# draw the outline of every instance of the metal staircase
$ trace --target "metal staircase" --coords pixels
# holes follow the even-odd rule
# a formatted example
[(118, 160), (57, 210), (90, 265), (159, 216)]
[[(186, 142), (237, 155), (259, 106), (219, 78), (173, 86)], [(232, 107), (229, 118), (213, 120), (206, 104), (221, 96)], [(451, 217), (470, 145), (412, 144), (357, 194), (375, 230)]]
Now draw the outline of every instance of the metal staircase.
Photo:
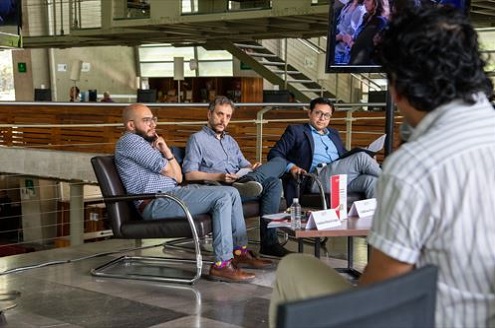
[(321, 85), (306, 75), (302, 73), (294, 67), (256, 41), (246, 41), (241, 43), (223, 42), (215, 45), (211, 44), (209, 45), (229, 51), (233, 56), (237, 58), (271, 83), (275, 85), (279, 85), (281, 89), (286, 89), (293, 93), (296, 99), (302, 102), (308, 102), (313, 98), (321, 95), (331, 98), (335, 97), (331, 93), (323, 89)]

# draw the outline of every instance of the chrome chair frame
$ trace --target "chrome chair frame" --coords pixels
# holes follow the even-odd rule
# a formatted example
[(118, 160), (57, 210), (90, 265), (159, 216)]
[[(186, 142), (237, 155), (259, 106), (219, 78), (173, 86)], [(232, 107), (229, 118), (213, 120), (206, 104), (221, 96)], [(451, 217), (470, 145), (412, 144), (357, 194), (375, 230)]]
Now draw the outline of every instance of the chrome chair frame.
[[(115, 165), (114, 156), (108, 155), (100, 155), (92, 158), (91, 163), (100, 186), (112, 229), (115, 238), (139, 240), (153, 238), (172, 238), (191, 237), (194, 245), (195, 258), (184, 258), (160, 256), (134, 256), (126, 255), (122, 256), (91, 270), (91, 274), (98, 277), (107, 277), (133, 279), (175, 283), (194, 284), (201, 276), (203, 262), (199, 239), (198, 229), (201, 229), (202, 236), (211, 232), (211, 217), (203, 215), (199, 216), (197, 223), (184, 202), (177, 196), (167, 193), (125, 194), (125, 190)], [(160, 199), (165, 198), (177, 203), (185, 214), (185, 222), (183, 217), (168, 219), (152, 220), (144, 221), (135, 208), (133, 202), (138, 200)], [(180, 266), (185, 263), (189, 264), (187, 269)], [(144, 249), (149, 247), (137, 248)]]
[[(203, 262), (202, 257), (198, 234), (192, 216), (187, 207), (179, 198), (173, 195), (164, 193), (158, 194), (127, 195), (121, 196), (110, 196), (104, 197), (105, 202), (118, 202), (123, 201), (127, 202), (136, 200), (147, 199), (167, 198), (177, 203), (183, 210), (190, 226), (193, 240), (192, 240), (195, 252), (195, 259), (191, 259), (167, 257), (137, 256), (122, 256), (91, 270), (91, 274), (95, 276), (144, 280), (166, 282), (194, 284), (201, 276)], [(193, 277), (189, 279), (185, 278), (165, 277), (161, 276), (120, 273), (111, 273), (106, 271), (116, 266), (123, 264), (127, 267), (136, 265), (147, 266), (155, 266), (161, 269), (166, 268), (165, 264), (171, 263), (191, 263), (195, 264), (196, 272)]]

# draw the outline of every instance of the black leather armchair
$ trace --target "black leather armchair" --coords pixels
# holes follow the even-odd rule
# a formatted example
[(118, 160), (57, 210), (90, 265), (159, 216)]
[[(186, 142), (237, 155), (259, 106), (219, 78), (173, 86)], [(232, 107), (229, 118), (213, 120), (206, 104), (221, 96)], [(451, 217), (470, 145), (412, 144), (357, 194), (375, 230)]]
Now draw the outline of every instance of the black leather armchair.
[[(210, 215), (198, 215), (193, 218), (186, 206), (179, 198), (165, 193), (151, 194), (127, 195), (115, 165), (113, 156), (97, 156), (90, 159), (106, 205), (108, 218), (115, 238), (134, 239), (161, 238), (175, 238), (184, 237), (191, 238), (194, 242), (195, 259), (172, 258), (168, 257), (123, 256), (92, 270), (91, 273), (96, 276), (102, 276), (118, 278), (124, 278), (193, 284), (200, 277), (203, 262), (199, 242), (199, 238), (212, 232), (212, 224)], [(143, 220), (132, 202), (141, 199), (152, 199), (160, 197), (168, 198), (178, 203), (184, 211), (185, 217), (150, 220)], [(189, 264), (189, 270), (177, 270), (185, 264)]]

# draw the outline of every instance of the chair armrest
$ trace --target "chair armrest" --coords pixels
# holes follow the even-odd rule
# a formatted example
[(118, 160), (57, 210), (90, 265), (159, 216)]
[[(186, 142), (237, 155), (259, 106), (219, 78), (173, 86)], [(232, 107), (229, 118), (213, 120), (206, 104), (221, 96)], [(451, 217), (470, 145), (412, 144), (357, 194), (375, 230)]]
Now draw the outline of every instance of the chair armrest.
[(193, 184), (210, 185), (220, 186), (223, 184), (218, 181), (212, 180), (188, 180), (184, 182), (186, 185), (189, 184)]
[(158, 198), (157, 193), (147, 193), (143, 194), (139, 194), (119, 195), (102, 197), (104, 201), (107, 202), (113, 203), (123, 201), (132, 201), (148, 199), (153, 199)]

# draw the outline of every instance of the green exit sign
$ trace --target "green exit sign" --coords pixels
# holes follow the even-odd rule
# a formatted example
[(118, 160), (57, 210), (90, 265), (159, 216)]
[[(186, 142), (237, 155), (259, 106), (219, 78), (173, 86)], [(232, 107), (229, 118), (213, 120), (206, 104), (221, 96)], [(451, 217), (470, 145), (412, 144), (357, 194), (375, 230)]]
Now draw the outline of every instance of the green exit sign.
[(240, 69), (243, 70), (251, 70), (252, 68), (248, 65), (241, 61), (240, 64)]
[(18, 65), (18, 72), (21, 73), (26, 73), (27, 71), (27, 67), (26, 63), (22, 62), (19, 62)]

